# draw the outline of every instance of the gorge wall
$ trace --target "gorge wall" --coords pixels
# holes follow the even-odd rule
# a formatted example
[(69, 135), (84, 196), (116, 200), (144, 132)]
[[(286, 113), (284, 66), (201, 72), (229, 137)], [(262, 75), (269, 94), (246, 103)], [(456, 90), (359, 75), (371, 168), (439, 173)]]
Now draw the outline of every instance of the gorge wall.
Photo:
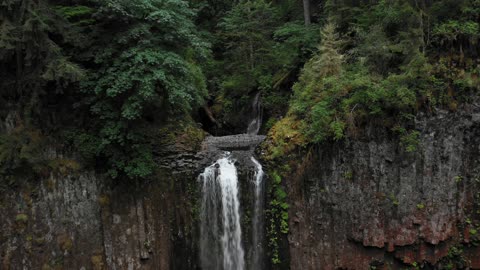
[[(289, 178), (285, 179), (290, 204), (288, 245), (291, 269), (403, 269), (416, 266), (423, 266), (428, 269), (447, 269), (449, 264), (459, 269), (469, 266), (473, 269), (480, 269), (478, 228), (480, 224), (479, 214), (480, 148), (480, 103), (476, 102), (455, 112), (439, 111), (432, 115), (419, 115), (414, 126), (420, 133), (418, 150), (408, 154), (390, 131), (370, 128), (359, 138), (326, 144), (312, 148)], [(176, 145), (158, 152), (158, 162), (162, 169), (150, 181), (110, 181), (89, 170), (58, 169), (38, 179), (19, 180), (13, 186), (1, 186), (0, 207), (0, 269), (200, 269), (198, 257), (198, 200), (200, 196), (196, 177), (212, 160), (191, 149)], [(211, 138), (205, 142), (228, 144), (231, 149), (243, 150), (243, 140), (211, 142)], [(71, 160), (67, 155), (48, 148), (46, 152), (54, 160)], [(241, 195), (242, 205), (251, 205), (252, 191)], [(14, 121), (2, 122), (2, 131), (7, 132), (15, 126)], [(248, 170), (239, 168), (240, 179), (252, 178)], [(250, 229), (244, 229), (245, 239), (250, 239)]]
[(456, 112), (438, 111), (433, 116), (419, 115), (416, 119), (414, 128), (420, 132), (418, 150), (408, 154), (390, 132), (376, 128), (367, 129), (361, 138), (321, 145), (312, 149), (292, 177), (286, 180), (291, 205), (289, 241), (290, 245), (291, 269), (392, 269), (421, 267), (443, 269), (480, 268), (477, 230), (479, 225), (478, 213), (480, 170), (480, 103), (473, 103)]
[(112, 185), (90, 171), (65, 175), (50, 175), (47, 179), (25, 183), (13, 190), (3, 191), (0, 203), (0, 253), (1, 269), (164, 269), (196, 269), (196, 247), (193, 242), (195, 231), (192, 227), (192, 208), (188, 183), (180, 181), (176, 182), (173, 178), (160, 176), (151, 182), (141, 184), (123, 183)]
[[(250, 158), (249, 145), (258, 145), (265, 136), (246, 135), (216, 138), (208, 137), (204, 142), (203, 150), (193, 146), (191, 141), (179, 139), (172, 145), (154, 145), (159, 171), (148, 180), (112, 180), (80, 166), (77, 158), (58, 149), (48, 147), (41, 150), (43, 158), (56, 166), (47, 168), (41, 175), (35, 174), (27, 176), (17, 175), (0, 181), (0, 269), (10, 270), (23, 269), (130, 269), (200, 269), (199, 255), (201, 186), (197, 178), (201, 172), (227, 150), (234, 150), (236, 159), (242, 164), (237, 164), (241, 189), (242, 215), (249, 218), (242, 220), (243, 245), (248, 257), (254, 257), (249, 247), (252, 236), (251, 219), (253, 208), (254, 191), (250, 182), (256, 169)], [(12, 120), (0, 122), (1, 131), (12, 135), (20, 125)]]
[[(41, 173), (13, 175), (0, 181), (0, 270), (29, 269), (176, 269), (195, 269), (197, 265), (196, 227), (195, 214), (197, 172), (193, 167), (199, 161), (195, 151), (182, 144), (172, 145), (168, 147), (153, 145), (157, 150), (157, 162), (160, 166), (156, 174), (149, 181), (121, 180), (110, 180), (86, 168), (82, 168), (79, 160), (70, 154), (65, 153), (57, 143), (57, 148), (49, 147), (41, 149), (42, 160), (47, 160), (48, 164)], [(5, 121), (0, 121), (0, 132), (16, 137), (15, 129), (21, 128), (20, 121), (15, 121), (14, 113), (9, 113)], [(24, 171), (34, 171), (27, 166)]]

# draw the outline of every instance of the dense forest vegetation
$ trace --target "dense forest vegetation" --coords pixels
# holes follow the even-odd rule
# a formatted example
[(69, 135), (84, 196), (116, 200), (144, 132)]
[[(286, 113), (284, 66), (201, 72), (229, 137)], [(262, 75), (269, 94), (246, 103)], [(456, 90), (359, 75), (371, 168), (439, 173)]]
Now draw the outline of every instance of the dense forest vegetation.
[[(455, 110), (458, 104), (468, 101), (479, 90), (480, 18), (480, 0), (474, 0), (277, 0), (246, 0), (230, 1), (208, 0), (79, 0), (73, 1), (51, 0), (7, 0), (0, 2), (0, 115), (3, 119), (12, 111), (16, 112), (11, 120), (20, 123), (13, 134), (0, 136), (0, 174), (11, 175), (28, 165), (40, 173), (42, 161), (36, 154), (43, 144), (58, 141), (80, 154), (85, 163), (104, 171), (113, 177), (144, 178), (155, 172), (154, 156), (151, 148), (152, 136), (162, 136), (158, 131), (172, 132), (169, 127), (182, 128), (201, 125), (210, 132), (219, 131), (225, 133), (236, 126), (230, 123), (249, 102), (253, 93), (261, 91), (266, 118), (263, 132), (269, 132), (268, 159), (287, 155), (294, 149), (328, 140), (338, 140), (358, 135), (367, 123), (385, 126), (397, 134), (407, 151), (415, 151), (417, 132), (411, 128), (413, 118), (418, 111), (433, 113), (437, 107)], [(210, 116), (210, 122), (201, 119), (205, 114)]]
[[(312, 149), (343, 142), (373, 138), (364, 135), (372, 130), (384, 132), (394, 141), (401, 158), (418, 153), (421, 133), (415, 124), (417, 115), (435, 116), (438, 111), (456, 112), (463, 105), (478, 99), (480, 90), (480, 0), (139, 0), (1, 0), (0, 5), (0, 191), (16, 186), (19, 179), (34, 180), (47, 178), (53, 171), (65, 175), (81, 169), (97, 172), (115, 186), (143, 183), (164, 174), (158, 160), (180, 140), (181, 150), (196, 152), (207, 134), (218, 136), (245, 133), (251, 114), (252, 100), (260, 94), (264, 120), (260, 131), (266, 138), (255, 154), (265, 167), (267, 183), (265, 209), (265, 235), (270, 263), (281, 269), (288, 269), (290, 226), (289, 211), (302, 203), (289, 201), (292, 191), (286, 180), (290, 173), (305, 168)], [(377, 193), (396, 208), (400, 203), (394, 195)], [(16, 225), (26, 223), (28, 217), (18, 209)], [(338, 173), (348, 180), (354, 179), (354, 173), (349, 169)], [(177, 179), (168, 174), (169, 183), (160, 183), (174, 189)], [(426, 202), (411, 200), (419, 211), (426, 207)], [(189, 182), (184, 187), (189, 196), (197, 195)], [(190, 207), (193, 216), (199, 213), (193, 198)], [(457, 174), (454, 180), (459, 187), (464, 176)], [(435, 174), (427, 169), (417, 174)], [(103, 194), (98, 203), (109, 201)], [(168, 197), (172, 206), (178, 202)], [(472, 234), (476, 236), (480, 222)]]

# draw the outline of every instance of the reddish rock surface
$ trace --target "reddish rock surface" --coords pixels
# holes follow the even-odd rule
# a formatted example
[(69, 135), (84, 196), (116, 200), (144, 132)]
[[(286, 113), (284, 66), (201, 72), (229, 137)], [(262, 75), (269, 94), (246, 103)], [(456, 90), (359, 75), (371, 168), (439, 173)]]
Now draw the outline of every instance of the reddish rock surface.
[(290, 269), (368, 269), (372, 266), (396, 269), (405, 268), (414, 263), (421, 265), (440, 265), (452, 247), (464, 245), (462, 256), (471, 261), (469, 265), (472, 269), (479, 269), (479, 249), (471, 247), (464, 240), (473, 241), (465, 228), (466, 218), (470, 218), (473, 226), (479, 225), (475, 212), (477, 207), (474, 195), (480, 192), (478, 181), (480, 174), (480, 106), (471, 106), (454, 113), (440, 111), (434, 116), (417, 116), (415, 127), (420, 133), (418, 150), (413, 153), (406, 153), (394, 135), (387, 130), (381, 131), (377, 128), (368, 129), (361, 138), (340, 143), (326, 143), (314, 149), (286, 182), (291, 204), (290, 213)]

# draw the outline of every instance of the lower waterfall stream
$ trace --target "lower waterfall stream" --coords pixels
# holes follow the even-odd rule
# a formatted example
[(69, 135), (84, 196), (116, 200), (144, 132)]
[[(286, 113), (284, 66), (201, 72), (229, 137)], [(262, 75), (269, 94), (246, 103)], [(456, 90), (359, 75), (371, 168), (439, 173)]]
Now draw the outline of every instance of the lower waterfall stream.
[(251, 270), (261, 270), (263, 265), (263, 233), (262, 229), (264, 225), (264, 218), (263, 214), (264, 206), (264, 181), (263, 183), (264, 172), (261, 164), (252, 156), (251, 159), (256, 166), (256, 170), (254, 176), (254, 186), (255, 190), (254, 193), (255, 195), (252, 222), (252, 257)]
[[(261, 123), (261, 111), (258, 93), (253, 100), (252, 108), (254, 116), (247, 129), (247, 134), (243, 137), (249, 147), (248, 151), (242, 150), (249, 158), (243, 162), (249, 162), (254, 171), (249, 173), (249, 185), (253, 191), (252, 211), (250, 215), (251, 225), (251, 241), (246, 253), (243, 245), (246, 241), (242, 237), (242, 207), (240, 201), (240, 184), (236, 165), (237, 161), (233, 154), (228, 151), (224, 151), (222, 156), (211, 165), (205, 168), (204, 172), (199, 175), (199, 181), (202, 187), (200, 192), (202, 193), (200, 214), (200, 262), (202, 270), (259, 270), (263, 269), (264, 253), (263, 243), (264, 211), (264, 172), (262, 166), (253, 156), (253, 147), (258, 144), (258, 133)], [(212, 137), (211, 140), (223, 143), (240, 139), (237, 135), (219, 137)]]
[(202, 183), (201, 229), (200, 251), (201, 264), (204, 269), (223, 269), (240, 270), (244, 269), (244, 252), (241, 242), (241, 232), (239, 206), (237, 170), (232, 159), (228, 155), (218, 160), (212, 165), (206, 168), (200, 176)]

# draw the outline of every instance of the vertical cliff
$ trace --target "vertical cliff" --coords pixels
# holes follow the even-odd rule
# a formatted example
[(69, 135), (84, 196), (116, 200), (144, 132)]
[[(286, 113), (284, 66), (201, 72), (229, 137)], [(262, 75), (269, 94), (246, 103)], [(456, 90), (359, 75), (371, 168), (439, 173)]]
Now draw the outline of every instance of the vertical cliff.
[[(480, 195), (480, 105), (477, 101), (454, 112), (439, 111), (431, 115), (417, 115), (414, 128), (420, 133), (417, 150), (409, 153), (390, 130), (371, 126), (359, 137), (339, 142), (325, 143), (312, 148), (300, 159), (295, 161), (298, 165), (285, 181), (289, 205), (288, 245), (280, 251), (289, 250), (290, 269), (396, 269), (420, 266), (440, 269), (465, 268), (479, 269)], [(14, 182), (9, 179), (2, 179), (0, 203), (0, 265), (2, 269), (199, 269), (198, 247), (199, 195), (198, 174), (215, 160), (216, 155), (226, 149), (243, 152), (253, 138), (255, 145), (263, 140), (262, 136), (239, 135), (235, 137), (209, 138), (204, 141), (214, 150), (201, 152), (182, 143), (159, 147), (156, 160), (160, 167), (155, 176), (148, 180), (134, 181), (109, 180), (90, 170), (76, 166), (76, 159), (54, 148), (44, 148), (43, 153), (50, 161), (49, 170), (23, 177), (17, 176)], [(241, 191), (243, 244), (246, 250), (247, 261), (252, 255), (250, 248), (253, 192), (251, 183), (253, 169), (251, 164), (238, 166)], [(16, 125), (14, 116), (0, 125), (4, 133), (13, 132)]]
[(16, 188), (3, 191), (0, 201), (0, 240), (1, 269), (194, 269), (196, 265), (195, 227), (192, 218), (194, 181), (189, 176), (177, 177), (169, 175), (161, 176), (147, 183), (111, 183), (89, 171), (64, 175), (52, 174), (45, 179), (20, 183)]
[[(178, 138), (176, 142), (168, 145), (154, 145), (162, 140), (152, 142), (159, 167), (155, 175), (147, 180), (110, 179), (88, 167), (83, 166), (82, 161), (64, 148), (62, 143), (40, 139), (39, 131), (26, 130), (22, 125), (22, 121), (12, 112), (0, 122), (2, 162), (15, 162), (12, 170), (0, 175), (0, 269), (149, 269), (195, 269), (197, 265), (196, 224), (197, 177), (195, 140), (188, 138)], [(10, 160), (8, 151), (12, 151), (14, 160)]]
[[(265, 136), (243, 135), (220, 138), (208, 137), (202, 150), (193, 138), (185, 133), (172, 140), (151, 140), (155, 155), (155, 160), (159, 167), (155, 175), (146, 180), (110, 179), (88, 167), (83, 167), (80, 159), (62, 149), (55, 148), (53, 143), (46, 143), (36, 147), (35, 161), (41, 163), (40, 169), (31, 167), (33, 163), (24, 164), (7, 177), (0, 178), (0, 269), (43, 269), (196, 269), (200, 268), (199, 252), (200, 192), (199, 174), (226, 150), (234, 151), (239, 177), (241, 208), (242, 244), (249, 258), (254, 256), (250, 247), (252, 236), (251, 220), (253, 215), (254, 192), (252, 180), (256, 169), (250, 158), (252, 145), (258, 145)], [(17, 129), (22, 130), (21, 124), (10, 117), (0, 123), (1, 131), (9, 136), (17, 136)], [(34, 147), (27, 143), (28, 149)], [(26, 140), (32, 139), (26, 135)]]
[(438, 111), (433, 115), (418, 115), (415, 121), (415, 129), (420, 132), (418, 148), (415, 152), (407, 153), (390, 131), (374, 128), (367, 129), (361, 137), (340, 142), (325, 143), (311, 149), (291, 177), (287, 180), (289, 200), (291, 204), (289, 243), (292, 269), (394, 269), (435, 265), (438, 269), (480, 268), (478, 241), (479, 216), (480, 158), (480, 103), (465, 106), (456, 112)]

